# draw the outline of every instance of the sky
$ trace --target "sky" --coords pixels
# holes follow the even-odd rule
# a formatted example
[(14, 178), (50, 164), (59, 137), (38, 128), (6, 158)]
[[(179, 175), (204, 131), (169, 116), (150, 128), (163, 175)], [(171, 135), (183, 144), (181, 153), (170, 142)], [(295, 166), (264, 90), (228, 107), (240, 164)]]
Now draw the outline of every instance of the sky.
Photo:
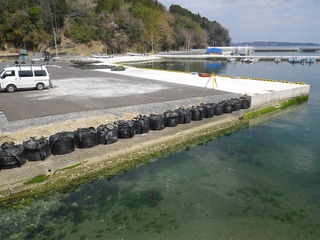
[(229, 34), (233, 43), (242, 42), (265, 41), (311, 43), (315, 43), (320, 44), (320, 0), (194, 0), (190, 1), (182, 0), (157, 0), (169, 9), (172, 4), (179, 5), (195, 14), (199, 14), (203, 17), (205, 17), (211, 21), (217, 21), (225, 28), (229, 30)]

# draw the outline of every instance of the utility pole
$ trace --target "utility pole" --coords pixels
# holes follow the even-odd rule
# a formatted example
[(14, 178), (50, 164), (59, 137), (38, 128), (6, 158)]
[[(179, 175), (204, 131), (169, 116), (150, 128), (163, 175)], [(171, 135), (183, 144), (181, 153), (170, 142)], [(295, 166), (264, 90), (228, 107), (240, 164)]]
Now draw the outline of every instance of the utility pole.
[(186, 40), (186, 49), (188, 54), (189, 54), (190, 48), (190, 35), (187, 35)]
[(188, 51), (188, 35), (186, 35), (186, 41), (185, 39), (186, 47), (186, 51)]
[(56, 9), (56, 0), (54, 0), (54, 6), (53, 4), (54, 12), (54, 25), (53, 29), (54, 37), (55, 47), (56, 57), (58, 57), (57, 41), (56, 31), (57, 29), (57, 24)]
[(151, 45), (152, 49), (151, 53), (153, 54), (154, 51), (153, 46), (154, 42), (152, 41), (154, 41), (153, 34), (152, 32), (151, 37)]
[(56, 36), (56, 28), (53, 28), (54, 38), (55, 47), (56, 57), (58, 57), (57, 41)]

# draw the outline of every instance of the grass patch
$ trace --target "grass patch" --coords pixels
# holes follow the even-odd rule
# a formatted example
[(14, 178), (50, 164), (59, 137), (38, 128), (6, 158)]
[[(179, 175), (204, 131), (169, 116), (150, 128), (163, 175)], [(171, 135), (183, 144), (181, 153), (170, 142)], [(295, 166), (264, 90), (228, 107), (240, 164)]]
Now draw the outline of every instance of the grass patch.
[(40, 175), (39, 175), (23, 183), (27, 185), (32, 184), (39, 183), (44, 181), (50, 176), (42, 174)]
[(80, 165), (82, 164), (80, 163), (78, 163), (64, 168), (61, 168), (55, 171), (55, 173), (61, 171), (63, 171), (75, 168)]

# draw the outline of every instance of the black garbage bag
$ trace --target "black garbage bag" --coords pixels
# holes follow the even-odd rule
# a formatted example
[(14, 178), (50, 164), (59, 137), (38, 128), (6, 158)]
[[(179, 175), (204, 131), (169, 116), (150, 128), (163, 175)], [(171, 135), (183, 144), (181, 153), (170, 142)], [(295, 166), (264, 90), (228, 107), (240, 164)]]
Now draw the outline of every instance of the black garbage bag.
[(214, 110), (214, 115), (220, 116), (218, 115), (223, 115), (224, 111), (224, 107), (222, 103), (219, 103), (215, 105)]
[(98, 142), (105, 145), (108, 144), (112, 144), (117, 142), (118, 140), (118, 125), (114, 124), (104, 124), (106, 125), (102, 125), (98, 126), (97, 130), (97, 134)]
[(23, 142), (23, 146), (26, 154), (27, 160), (31, 161), (35, 161), (44, 160), (50, 156), (51, 154), (51, 152), (49, 142), (46, 138), (42, 137), (38, 139), (34, 137), (31, 137), (31, 138)]
[(178, 126), (180, 121), (179, 114), (175, 111), (166, 111), (165, 113), (164, 111), (165, 121), (165, 126), (168, 127), (174, 127)]
[(200, 105), (203, 107), (204, 111), (204, 118), (212, 118), (214, 115), (214, 109), (215, 105), (213, 104), (208, 103)]
[(233, 111), (237, 111), (241, 110), (241, 100), (238, 98), (233, 98), (231, 99), (230, 100), (232, 104), (233, 110)]
[(188, 109), (186, 109), (182, 107), (176, 110), (176, 111), (179, 115), (179, 124), (186, 124), (191, 122), (192, 120), (192, 114), (190, 110)]
[(146, 116), (145, 116), (140, 115), (136, 117), (132, 120), (135, 122), (135, 133), (138, 134), (144, 134), (149, 132), (150, 130), (150, 117)]
[(151, 114), (150, 117), (150, 126), (151, 130), (163, 130), (165, 127), (165, 118), (164, 114)]
[(233, 109), (231, 101), (227, 100), (223, 101), (222, 100), (223, 108), (223, 112), (226, 113), (232, 113), (233, 111)]
[(118, 125), (118, 138), (120, 139), (124, 139), (131, 138), (135, 136), (135, 122), (130, 120), (126, 121), (122, 120), (115, 123), (116, 124)]
[(26, 155), (23, 146), (20, 144), (16, 145), (12, 142), (6, 142), (1, 145), (0, 150), (0, 169), (8, 169), (16, 167), (20, 167), (26, 163)]
[(247, 109), (251, 107), (251, 98), (246, 95), (240, 97), (241, 103), (241, 109)]
[(98, 145), (97, 133), (95, 128), (94, 127), (91, 127), (87, 128), (78, 128), (74, 133), (74, 138), (75, 146), (78, 148), (84, 149), (85, 148), (90, 148), (95, 146)]
[(72, 132), (61, 132), (52, 135), (49, 137), (49, 141), (51, 152), (54, 155), (61, 155), (70, 153), (74, 151), (75, 150), (74, 133)]
[(203, 120), (204, 116), (204, 108), (201, 106), (192, 106), (189, 110), (191, 111), (192, 115), (192, 121), (198, 121)]

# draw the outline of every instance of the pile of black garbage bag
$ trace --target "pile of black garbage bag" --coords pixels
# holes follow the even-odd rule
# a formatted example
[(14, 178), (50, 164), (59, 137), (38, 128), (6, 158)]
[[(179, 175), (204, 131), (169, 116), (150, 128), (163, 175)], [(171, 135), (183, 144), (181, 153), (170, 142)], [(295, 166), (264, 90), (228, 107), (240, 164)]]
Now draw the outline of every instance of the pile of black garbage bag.
[(48, 138), (43, 137), (37, 138), (32, 136), (21, 144), (16, 144), (12, 142), (5, 142), (0, 147), (0, 169), (8, 169), (16, 167), (20, 167), (28, 161), (42, 161), (53, 155), (64, 155), (72, 152), (77, 148), (81, 149), (90, 148), (99, 145), (106, 145), (115, 143), (120, 139), (128, 139), (133, 137), (137, 134), (146, 134), (151, 130), (156, 131), (161, 130), (167, 127), (175, 127), (181, 124), (187, 124), (193, 121), (200, 121), (205, 118), (210, 118), (235, 111), (251, 108), (251, 99), (245, 95), (238, 98), (233, 98), (229, 100), (225, 100), (218, 103), (207, 103), (189, 107), (181, 107), (177, 109), (166, 111), (160, 114), (140, 115), (130, 120), (122, 120), (111, 123), (101, 125), (96, 128), (92, 127), (86, 128), (79, 128), (75, 131), (71, 132), (59, 132), (52, 135)]

